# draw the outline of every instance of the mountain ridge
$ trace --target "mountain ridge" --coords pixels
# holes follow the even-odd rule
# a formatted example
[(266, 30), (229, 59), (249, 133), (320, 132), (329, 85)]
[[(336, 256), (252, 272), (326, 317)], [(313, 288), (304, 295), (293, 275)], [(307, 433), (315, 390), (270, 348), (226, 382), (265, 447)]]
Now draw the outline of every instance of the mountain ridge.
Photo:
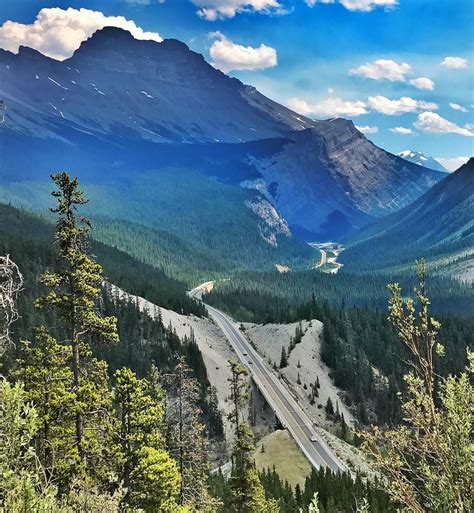
[(445, 273), (457, 275), (470, 282), (474, 281), (474, 263), (473, 259), (474, 237), (474, 158), (471, 158), (467, 163), (441, 181), (423, 195), (411, 205), (362, 229), (353, 236), (350, 247), (340, 256), (349, 268), (369, 269), (374, 270), (410, 264), (416, 259), (427, 257), (435, 268)]
[(7, 105), (0, 170), (2, 181), (42, 180), (58, 166), (97, 184), (119, 185), (132, 179), (132, 174), (144, 171), (178, 168), (187, 157), (186, 166), (203, 175), (237, 185), (257, 189), (288, 222), (291, 228), (311, 240), (338, 237), (361, 227), (375, 217), (385, 215), (407, 205), (442, 178), (442, 174), (409, 163), (375, 146), (347, 120), (336, 118), (320, 121), (311, 120), (264, 96), (254, 88), (226, 75), (206, 62), (204, 57), (177, 40), (139, 41), (122, 29), (108, 27), (98, 31), (81, 45), (69, 59), (59, 62), (23, 48), (18, 53), (0, 52), (0, 93)]
[(439, 171), (446, 173), (449, 172), (439, 161), (432, 157), (424, 155), (422, 152), (407, 149), (400, 152), (396, 155), (408, 161), (419, 165), (423, 167)]

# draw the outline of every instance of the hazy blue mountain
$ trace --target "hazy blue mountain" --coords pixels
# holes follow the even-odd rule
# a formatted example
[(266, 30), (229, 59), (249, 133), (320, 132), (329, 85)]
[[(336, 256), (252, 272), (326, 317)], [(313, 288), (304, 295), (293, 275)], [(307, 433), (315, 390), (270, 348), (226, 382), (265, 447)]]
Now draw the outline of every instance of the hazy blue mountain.
[(427, 156), (420, 152), (408, 149), (396, 154), (400, 157), (406, 160), (419, 165), (423, 167), (443, 172), (449, 172), (442, 164), (432, 157)]
[[(29, 206), (32, 194), (53, 170), (64, 169), (80, 176), (88, 185), (126, 193), (128, 184), (134, 184), (144, 172), (148, 176), (183, 169), (206, 177), (205, 181), (215, 179), (236, 188), (250, 188), (257, 203), (266, 200), (289, 225), (293, 232), (308, 239), (336, 238), (363, 226), (374, 217), (383, 216), (409, 204), (442, 178), (441, 173), (412, 164), (377, 147), (355, 128), (351, 121), (340, 119), (317, 121), (306, 118), (267, 98), (255, 89), (213, 68), (202, 57), (177, 40), (166, 40), (161, 43), (135, 40), (127, 31), (109, 27), (97, 32), (80, 46), (71, 58), (61, 62), (46, 57), (32, 49), (21, 47), (18, 54), (0, 50), (0, 96), (6, 103), (5, 122), (1, 127), (0, 187), (16, 201)], [(134, 222), (141, 212), (125, 213), (124, 219)], [(112, 210), (115, 195), (111, 193), (108, 198)], [(241, 199), (242, 210), (253, 209)], [(202, 211), (195, 212), (198, 227)], [(161, 218), (147, 220), (154, 226)]]
[(415, 259), (426, 257), (430, 260), (433, 267), (468, 281), (474, 281), (474, 157), (466, 164), (445, 178), (422, 196), (411, 205), (364, 228), (355, 235), (349, 248), (341, 256), (348, 269), (370, 270), (385, 269), (395, 266), (412, 265)]

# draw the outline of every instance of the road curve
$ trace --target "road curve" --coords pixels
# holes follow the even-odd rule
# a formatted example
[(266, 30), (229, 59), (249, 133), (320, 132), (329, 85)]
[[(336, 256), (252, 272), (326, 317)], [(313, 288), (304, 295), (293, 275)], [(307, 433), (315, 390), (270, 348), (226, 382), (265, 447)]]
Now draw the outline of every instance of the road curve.
[[(230, 317), (219, 310), (206, 304), (207, 311), (221, 329), (242, 362), (250, 372), (253, 380), (278, 418), (281, 423), (290, 433), (310, 462), (316, 468), (327, 467), (336, 472), (348, 470), (318, 434), (309, 418), (287, 388), (270, 369), (239, 329), (238, 325)], [(189, 292), (191, 297), (200, 297), (203, 291), (202, 285)]]

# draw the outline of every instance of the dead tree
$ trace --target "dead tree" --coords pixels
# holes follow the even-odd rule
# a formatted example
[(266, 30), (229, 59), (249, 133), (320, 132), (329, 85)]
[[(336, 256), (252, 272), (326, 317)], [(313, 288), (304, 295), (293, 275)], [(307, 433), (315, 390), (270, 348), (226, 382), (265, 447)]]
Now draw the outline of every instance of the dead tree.
[(4, 256), (0, 256), (0, 357), (4, 354), (11, 342), (10, 326), (17, 320), (19, 316), (15, 304), (17, 296), (23, 285), (23, 277), (17, 265), (11, 259), (9, 255)]

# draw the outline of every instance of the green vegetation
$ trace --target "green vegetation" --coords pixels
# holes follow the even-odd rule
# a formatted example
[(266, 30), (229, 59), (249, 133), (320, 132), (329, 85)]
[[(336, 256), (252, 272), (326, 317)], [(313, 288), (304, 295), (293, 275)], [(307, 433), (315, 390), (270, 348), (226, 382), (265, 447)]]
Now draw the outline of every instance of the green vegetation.
[[(0, 384), (0, 509), (14, 513), (29, 511), (71, 513), (76, 511), (99, 512), (135, 511), (169, 513), (266, 513), (364, 511), (392, 513), (396, 507), (417, 512), (472, 511), (472, 427), (473, 421), (472, 354), (468, 352), (470, 367), (466, 368), (465, 350), (473, 331), (472, 318), (442, 317), (443, 327), (430, 316), (425, 288), (425, 266), (420, 268), (417, 296), (422, 308), (417, 313), (413, 299), (403, 299), (400, 285), (391, 285), (390, 323), (379, 312), (307, 298), (305, 286), (292, 295), (272, 294), (274, 285), (258, 283), (254, 293), (245, 295), (246, 288), (219, 287), (208, 299), (242, 315), (275, 320), (320, 319), (325, 323), (321, 356), (331, 367), (335, 381), (358, 407), (361, 421), (398, 422), (403, 412), (404, 425), (389, 429), (379, 428), (363, 435), (366, 449), (383, 475), (383, 484), (314, 468), (303, 484), (292, 487), (273, 470), (257, 471), (253, 433), (244, 418), (249, 397), (244, 367), (230, 360), (231, 420), (235, 431), (230, 477), (226, 480), (220, 472), (210, 477), (209, 440), (224, 437), (215, 391), (209, 385), (203, 359), (192, 332), (181, 340), (171, 326), (165, 328), (160, 315), (152, 318), (129, 297), (118, 298), (111, 287), (103, 284), (103, 269), (89, 250), (100, 252), (116, 280), (135, 286), (124, 264), (132, 263), (145, 294), (159, 294), (162, 302), (203, 314), (203, 306), (186, 297), (184, 284), (129, 256), (99, 244), (89, 247), (90, 223), (77, 212), (87, 202), (76, 180), (62, 173), (53, 176), (56, 222), (54, 247), (46, 242), (52, 231), (47, 222), (6, 206), (0, 209), (9, 226), (1, 226), (1, 249), (19, 261), (22, 277), (10, 258), (0, 259), (2, 300), (0, 344), (3, 375)], [(299, 323), (287, 347), (282, 350), (282, 366), (305, 333)], [(329, 399), (325, 408), (330, 416), (339, 417), (339, 409)], [(402, 408), (395, 406), (395, 392), (402, 391)], [(407, 374), (403, 361), (411, 357), (412, 372)], [(24, 280), (25, 290), (18, 294)], [(317, 392), (319, 379), (312, 388)]]
[(461, 375), (442, 378), (436, 372), (433, 355), (444, 356), (445, 348), (438, 337), (441, 323), (431, 317), (429, 310), (430, 302), (425, 290), (425, 265), (423, 261), (419, 266), (420, 285), (416, 293), (419, 309), (413, 299), (404, 300), (399, 283), (391, 284), (390, 319), (410, 355), (410, 371), (405, 377), (407, 385), (407, 396), (402, 405), (404, 420), (404, 425), (387, 431), (377, 429), (365, 434), (366, 449), (388, 482), (388, 491), (395, 502), (405, 510), (420, 513), (427, 511), (443, 513), (447, 511), (466, 512), (474, 510), (474, 462), (472, 452), (472, 441), (474, 418), (474, 390), (472, 383), (474, 368), (474, 355), (468, 351), (469, 364)]
[[(212, 292), (205, 300), (211, 304), (215, 297), (228, 311), (237, 312), (240, 308), (238, 319), (250, 322), (293, 322), (301, 319), (299, 309), (301, 304), (306, 303), (313, 295), (319, 303), (326, 302), (336, 306), (353, 306), (375, 310), (385, 310), (389, 295), (386, 284), (392, 282), (397, 278), (405, 289), (412, 290), (416, 282), (416, 273), (411, 269), (399, 275), (370, 273), (366, 274), (349, 273), (344, 270), (335, 275), (322, 273), (318, 270), (311, 270), (287, 273), (269, 272), (238, 272), (229, 279), (217, 281)], [(474, 314), (474, 305), (472, 299), (474, 292), (474, 285), (465, 284), (450, 278), (434, 274), (430, 276), (428, 284), (431, 292), (433, 309), (437, 312), (460, 314)]]
[[(10, 480), (0, 490), (0, 504), (13, 506), (7, 511), (115, 511), (126, 509), (169, 512), (190, 511), (194, 502), (181, 494), (184, 473), (173, 456), (163, 434), (164, 414), (164, 396), (156, 369), (152, 366), (145, 378), (139, 378), (129, 367), (115, 371), (112, 388), (106, 362), (96, 356), (102, 351), (107, 352), (118, 346), (120, 330), (116, 317), (99, 308), (102, 282), (102, 267), (87, 254), (89, 226), (87, 219), (77, 216), (76, 209), (86, 202), (76, 179), (72, 180), (66, 172), (52, 176), (57, 188), (53, 193), (58, 206), (52, 211), (57, 214), (56, 233), (57, 258), (53, 270), (45, 271), (41, 281), (45, 292), (34, 302), (44, 315), (36, 317), (44, 321), (32, 331), (32, 341), (23, 341), (19, 347), (11, 345), (8, 349), (5, 368), (16, 385), (2, 379), (0, 394), (1, 409), (0, 423), (4, 433), (9, 433), (8, 443), (3, 437), (0, 452), (1, 473)], [(196, 392), (186, 406), (199, 413), (198, 403), (205, 395), (207, 380), (200, 353), (192, 340), (183, 344), (170, 328), (166, 334), (160, 319), (156, 322), (148, 318), (144, 320), (160, 338), (173, 336), (176, 353), (185, 352), (202, 381), (194, 386)], [(141, 372), (146, 370), (143, 361), (129, 353), (132, 365), (139, 363)], [(201, 477), (199, 496), (206, 495), (207, 485)], [(129, 330), (133, 323), (126, 323)]]
[[(314, 259), (315, 250), (297, 239), (278, 234), (276, 247), (265, 241), (260, 232), (266, 230), (265, 222), (244, 203), (260, 197), (256, 192), (233, 185), (223, 183), (192, 170), (172, 168), (132, 174), (133, 180), (127, 179), (120, 185), (105, 182), (101, 184), (85, 183), (84, 187), (91, 202), (84, 210), (94, 223), (95, 228), (94, 237), (102, 242), (115, 246), (149, 265), (162, 268), (170, 275), (194, 284), (222, 274), (244, 269), (271, 269), (276, 262), (286, 264), (292, 268), (305, 267)], [(12, 192), (5, 183), (0, 191), (0, 197), (15, 198), (15, 203), (36, 211), (43, 211), (49, 204), (48, 184), (23, 181), (20, 188), (16, 184)]]
[[(186, 314), (193, 313), (200, 316), (205, 314), (204, 308), (186, 295), (187, 287), (184, 283), (170, 277), (161, 269), (147, 264), (113, 247), (91, 240), (90, 245), (90, 252), (100, 260), (104, 268), (104, 274), (108, 280), (131, 294), (143, 297), (160, 306)], [(55, 260), (55, 249), (51, 242), (54, 232), (53, 225), (45, 219), (9, 205), (0, 205), (0, 254), (9, 254), (26, 275), (26, 288), (20, 298), (20, 306), (31, 305), (33, 298), (42, 294), (42, 290), (37, 284), (43, 269), (52, 266)], [(21, 308), (23, 313), (19, 323), (23, 331), (30, 325), (24, 317), (25, 311)]]
[[(255, 322), (293, 322), (303, 319), (319, 319), (324, 325), (321, 352), (322, 359), (330, 367), (332, 377), (336, 385), (346, 391), (346, 402), (354, 407), (360, 421), (365, 424), (372, 422), (385, 423), (395, 423), (401, 420), (400, 404), (396, 394), (405, 390), (403, 377), (406, 372), (406, 351), (399, 345), (396, 333), (384, 313), (365, 308), (332, 305), (326, 301), (316, 300), (324, 294), (318, 289), (318, 296), (309, 294), (310, 300), (297, 300), (255, 291), (259, 283), (254, 283), (252, 288), (241, 288), (239, 280), (229, 280), (219, 285), (204, 299), (210, 304), (227, 311), (239, 320), (251, 320)], [(461, 371), (466, 364), (466, 348), (471, 343), (474, 330), (474, 318), (470, 316), (458, 316), (442, 314), (440, 318), (442, 323), (441, 333), (446, 349), (446, 357), (435, 361), (437, 372), (444, 376)], [(275, 274), (276, 283), (288, 283), (282, 280)], [(317, 278), (315, 283), (327, 283)], [(274, 284), (267, 289), (275, 291)], [(334, 280), (337, 276), (325, 277)]]

